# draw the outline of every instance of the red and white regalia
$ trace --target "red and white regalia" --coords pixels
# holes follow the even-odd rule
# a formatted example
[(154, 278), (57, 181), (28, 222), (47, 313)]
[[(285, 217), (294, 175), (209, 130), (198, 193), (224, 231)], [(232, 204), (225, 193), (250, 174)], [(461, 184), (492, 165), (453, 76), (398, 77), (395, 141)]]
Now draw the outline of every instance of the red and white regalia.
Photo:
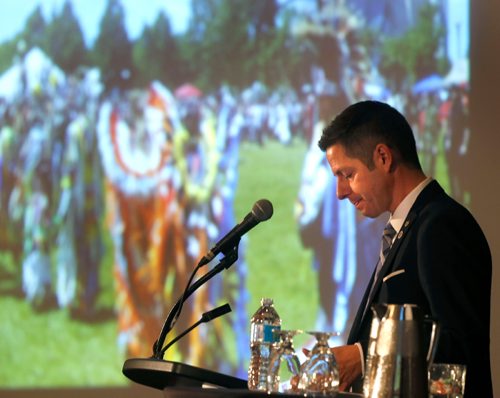
[(172, 136), (178, 124), (178, 119), (174, 101), (169, 91), (158, 82), (153, 82), (146, 92), (132, 93), (118, 103), (105, 102), (100, 109), (98, 131), (100, 153), (106, 178), (106, 203), (107, 219), (114, 248), (114, 274), (116, 283), (119, 342), (129, 356), (151, 356), (153, 344), (160, 332), (167, 310), (166, 306), (173, 304), (187, 283), (187, 275), (182, 223), (183, 215), (177, 200), (179, 177), (172, 160), (171, 151)]

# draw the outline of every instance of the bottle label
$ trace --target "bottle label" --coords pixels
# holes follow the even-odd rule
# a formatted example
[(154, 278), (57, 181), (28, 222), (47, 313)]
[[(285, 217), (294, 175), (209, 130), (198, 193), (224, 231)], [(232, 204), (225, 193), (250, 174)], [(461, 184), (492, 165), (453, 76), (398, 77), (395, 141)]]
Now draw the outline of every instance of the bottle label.
[(265, 342), (269, 342), (271, 343), (279, 341), (279, 337), (278, 333), (274, 333), (274, 331), (278, 331), (281, 329), (280, 326), (270, 325), (265, 324), (267, 325), (264, 325), (264, 340)]
[(277, 333), (273, 333), (274, 329), (279, 331), (282, 327), (269, 324), (252, 324), (251, 327), (251, 341), (256, 342), (260, 342), (271, 343), (279, 341), (279, 336)]

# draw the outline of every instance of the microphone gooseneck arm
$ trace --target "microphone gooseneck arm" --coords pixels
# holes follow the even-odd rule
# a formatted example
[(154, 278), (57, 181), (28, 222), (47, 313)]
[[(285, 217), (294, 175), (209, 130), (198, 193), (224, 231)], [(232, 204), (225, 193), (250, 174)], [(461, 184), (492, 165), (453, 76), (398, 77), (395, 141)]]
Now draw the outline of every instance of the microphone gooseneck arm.
[[(182, 307), (183, 303), (200, 287), (223, 270), (229, 268), (238, 258), (237, 244), (232, 250), (228, 252), (226, 256), (213, 268), (189, 286), (189, 285), (170, 311), (162, 328), (159, 336), (153, 346), (153, 357), (156, 359), (162, 359), (164, 351), (162, 349), (164, 343), (167, 335), (173, 327)], [(192, 276), (201, 267), (197, 266)]]
[(187, 329), (173, 339), (161, 349), (161, 357), (163, 357), (165, 353), (168, 349), (170, 347), (187, 334), (202, 323), (205, 323), (217, 318), (231, 311), (231, 306), (227, 303), (214, 309), (210, 311), (203, 313), (201, 318)]

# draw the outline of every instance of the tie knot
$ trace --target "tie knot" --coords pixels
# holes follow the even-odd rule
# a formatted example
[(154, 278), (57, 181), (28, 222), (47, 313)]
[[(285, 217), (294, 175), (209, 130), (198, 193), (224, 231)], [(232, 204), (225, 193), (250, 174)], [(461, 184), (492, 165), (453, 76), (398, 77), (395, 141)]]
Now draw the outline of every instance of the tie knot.
[(389, 222), (388, 222), (385, 227), (383, 233), (384, 238), (390, 240), (391, 242), (396, 233), (396, 232), (391, 223)]

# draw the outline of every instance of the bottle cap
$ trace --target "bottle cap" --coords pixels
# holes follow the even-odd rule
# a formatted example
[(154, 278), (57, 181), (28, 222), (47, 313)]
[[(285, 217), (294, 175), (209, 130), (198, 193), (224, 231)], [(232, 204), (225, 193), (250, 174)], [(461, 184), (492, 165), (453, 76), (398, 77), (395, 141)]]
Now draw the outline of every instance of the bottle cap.
[(273, 299), (271, 298), (262, 298), (261, 301), (261, 305), (266, 306), (274, 305), (273, 304)]

